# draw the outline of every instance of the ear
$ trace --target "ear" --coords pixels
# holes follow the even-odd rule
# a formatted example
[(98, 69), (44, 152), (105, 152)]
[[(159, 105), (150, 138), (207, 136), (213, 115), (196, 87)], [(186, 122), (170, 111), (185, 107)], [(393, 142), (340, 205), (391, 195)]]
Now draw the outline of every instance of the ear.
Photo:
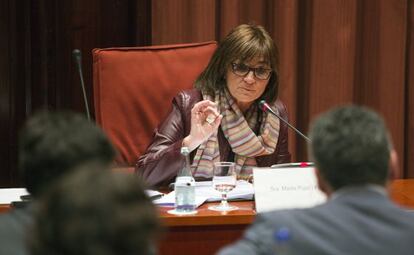
[(396, 149), (392, 149), (390, 152), (389, 169), (389, 180), (392, 180), (400, 178), (400, 172), (398, 160), (398, 156), (396, 151), (394, 150)]
[(329, 184), (322, 175), (317, 167), (314, 168), (314, 169), (317, 180), (318, 185), (319, 189), (323, 192), (329, 197), (332, 193), (332, 189)]

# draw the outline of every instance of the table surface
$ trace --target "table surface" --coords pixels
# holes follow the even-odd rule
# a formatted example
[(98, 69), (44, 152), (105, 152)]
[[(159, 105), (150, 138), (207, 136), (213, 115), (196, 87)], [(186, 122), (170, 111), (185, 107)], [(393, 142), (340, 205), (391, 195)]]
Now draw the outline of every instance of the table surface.
[[(239, 210), (223, 213), (209, 210), (208, 207), (216, 203), (206, 203), (199, 207), (197, 214), (188, 216), (178, 216), (167, 213), (171, 208), (164, 207), (159, 209), (160, 216), (167, 226), (179, 226), (200, 225), (243, 224), (248, 224), (252, 222), (256, 214), (253, 201), (244, 201), (240, 202), (230, 202), (239, 207)], [(399, 179), (393, 181), (389, 187), (389, 193), (392, 200), (402, 206), (414, 209), (414, 179)], [(0, 212), (9, 210), (9, 205), (0, 205)]]
[(240, 224), (250, 224), (253, 220), (256, 214), (253, 201), (239, 201), (237, 202), (229, 202), (230, 204), (238, 207), (240, 209), (234, 211), (226, 212), (220, 212), (209, 210), (208, 207), (212, 205), (219, 204), (218, 202), (210, 203), (205, 203), (197, 209), (197, 214), (191, 215), (181, 216), (173, 215), (166, 212), (172, 208), (159, 207), (160, 215), (165, 225), (170, 226), (191, 226), (198, 225), (196, 226), (209, 225), (221, 225), (225, 224), (229, 225)]
[[(239, 207), (241, 209), (225, 213), (209, 210), (208, 207), (216, 203), (206, 203), (198, 208), (198, 213), (194, 215), (178, 216), (167, 213), (167, 211), (173, 208), (159, 208), (160, 216), (166, 226), (191, 226), (220, 225), (249, 224), (254, 220), (256, 213), (254, 206), (254, 201), (244, 201), (242, 202), (230, 202), (230, 203)], [(414, 179), (401, 179), (397, 180), (394, 180), (389, 187), (389, 194), (392, 200), (403, 207), (414, 208)]]
[(410, 208), (414, 209), (414, 179), (400, 179), (398, 180), (394, 180), (391, 184), (389, 188), (389, 194), (392, 200), (396, 203), (404, 207)]

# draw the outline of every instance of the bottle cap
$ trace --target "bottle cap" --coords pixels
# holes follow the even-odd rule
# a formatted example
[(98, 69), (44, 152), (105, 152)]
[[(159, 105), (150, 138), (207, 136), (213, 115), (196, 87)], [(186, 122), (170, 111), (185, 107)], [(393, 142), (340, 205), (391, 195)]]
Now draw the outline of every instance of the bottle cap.
[(274, 239), (278, 242), (285, 242), (290, 240), (291, 238), (291, 234), (289, 229), (285, 227), (282, 227), (280, 228), (274, 232)]

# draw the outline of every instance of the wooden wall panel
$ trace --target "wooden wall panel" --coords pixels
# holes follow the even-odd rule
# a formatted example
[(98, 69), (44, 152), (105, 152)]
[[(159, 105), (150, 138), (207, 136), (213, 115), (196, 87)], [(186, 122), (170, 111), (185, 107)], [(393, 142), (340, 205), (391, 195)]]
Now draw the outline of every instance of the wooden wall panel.
[(408, 14), (407, 35), (407, 46), (405, 74), (406, 81), (405, 82), (406, 101), (405, 106), (405, 130), (404, 145), (405, 153), (404, 157), (405, 167), (405, 177), (414, 178), (414, 1), (410, 0), (408, 3), (407, 16)]
[[(24, 121), (27, 110), (27, 102), (31, 102), (28, 96), (28, 91), (24, 84), (30, 77), (30, 71), (29, 66), (30, 56), (27, 55), (27, 50), (30, 39), (29, 32), (27, 28), (27, 24), (30, 16), (30, 8), (22, 1), (3, 1), (1, 5), (1, 18), (0, 35), (2, 47), (1, 46), (0, 77), (0, 109), (0, 130), (1, 135), (0, 158), (0, 186), (17, 185), (19, 179), (17, 165), (17, 143), (18, 131)], [(19, 11), (22, 15), (18, 15)]]
[[(298, 31), (299, 25), (299, 5), (297, 0), (285, 0), (283, 1), (277, 1), (271, 6), (270, 6), (268, 11), (274, 15), (268, 15), (270, 24), (273, 24), (269, 30), (272, 35), (279, 48), (280, 60), (279, 69), (280, 67), (280, 73), (279, 96), (286, 105), (288, 110), (289, 121), (292, 123), (298, 123), (298, 103), (299, 81), (299, 63), (303, 63), (303, 59), (298, 57), (299, 39)], [(292, 154), (293, 161), (306, 160), (306, 157), (299, 159), (296, 154), (297, 148), (300, 146), (302, 137), (297, 137), (296, 134), (290, 131), (289, 134), (289, 150)]]
[(144, 46), (152, 44), (152, 0), (140, 0), (134, 1), (130, 0), (133, 2), (133, 6), (131, 6), (132, 13), (131, 16), (134, 20), (131, 24), (135, 24), (132, 28), (133, 33), (135, 38), (133, 43), (137, 46)]
[[(148, 44), (148, 36), (144, 36), (143, 32), (150, 31), (150, 13), (147, 13), (149, 0), (136, 0), (118, 1), (114, 0), (68, 1), (41, 0), (37, 1), (23, 1), (5, 0), (0, 3), (0, 36), (1, 40), (0, 81), (0, 120), (0, 138), (2, 142), (0, 150), (0, 186), (21, 186), (18, 176), (17, 165), (17, 149), (18, 131), (28, 116), (38, 109), (69, 109), (80, 112), (85, 112), (82, 92), (77, 71), (72, 60), (72, 50), (76, 48), (80, 49), (83, 55), (82, 62), (90, 108), (93, 110), (92, 93), (92, 61), (91, 52), (93, 48), (116, 46), (132, 46)], [(138, 8), (143, 5), (147, 8)]]
[[(300, 84), (298, 98), (300, 102), (298, 105), (298, 113), (300, 120), (298, 123), (303, 130), (308, 130), (310, 122), (318, 114), (334, 106), (350, 102), (352, 102), (354, 75), (356, 12), (356, 1), (334, 1), (325, 0), (310, 2), (305, 10), (306, 14), (305, 26), (298, 29), (306, 29), (300, 46), (304, 48), (300, 57), (304, 64), (302, 68), (304, 75)], [(306, 147), (306, 143), (302, 142), (298, 144), (297, 152), (302, 159), (307, 155)]]
[[(9, 164), (10, 152), (9, 148), (10, 144), (9, 139), (11, 124), (8, 118), (11, 104), (10, 97), (11, 87), (10, 65), (12, 64), (11, 53), (11, 47), (10, 43), (11, 37), (9, 33), (9, 27), (12, 26), (10, 18), (10, 3), (5, 1), (0, 1), (0, 35), (9, 35), (0, 39), (0, 55), (2, 56), (0, 59), (0, 162), (8, 163), (2, 166), (2, 168), (10, 168)], [(9, 171), (0, 170), (0, 185), (4, 185), (5, 181), (9, 179)]]
[(314, 116), (319, 113), (328, 109), (335, 105), (351, 102), (353, 98), (354, 70), (355, 47), (356, 9), (356, 1), (336, 1), (325, 0), (321, 1), (314, 1), (312, 7), (312, 15), (311, 26), (312, 34), (308, 46), (311, 52), (309, 57), (310, 61), (308, 68), (310, 74), (308, 84), (301, 84), (308, 87), (309, 91), (309, 95), (303, 95), (309, 97), (309, 112), (310, 116)]
[(231, 0), (227, 1), (220, 1), (220, 24), (219, 31), (220, 39), (224, 38), (230, 31), (231, 29), (240, 24), (245, 23), (253, 23), (262, 25), (268, 29), (267, 25), (267, 14), (266, 10), (270, 1), (260, 0), (253, 1), (245, 0)]
[[(360, 71), (357, 84), (356, 102), (372, 107), (381, 113), (384, 117), (393, 137), (394, 145), (400, 157), (404, 156), (404, 122), (405, 98), (404, 94), (405, 86), (405, 57), (406, 51), (407, 6), (404, 1), (394, 1), (380, 0), (382, 1), (364, 2), (361, 7), (362, 11), (365, 15), (361, 16), (362, 22), (362, 40), (359, 41), (361, 49), (360, 63), (356, 63)], [(404, 160), (402, 158), (401, 165), (404, 169)]]
[(215, 39), (216, 1), (212, 0), (195, 1), (189, 0), (162, 0), (158, 1), (152, 1), (152, 44), (156, 45), (207, 41)]

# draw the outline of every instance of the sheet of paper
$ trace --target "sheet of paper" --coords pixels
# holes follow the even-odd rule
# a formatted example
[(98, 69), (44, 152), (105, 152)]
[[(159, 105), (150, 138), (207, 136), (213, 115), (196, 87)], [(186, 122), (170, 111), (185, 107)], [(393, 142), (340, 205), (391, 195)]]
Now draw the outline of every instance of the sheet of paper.
[[(196, 195), (196, 202), (197, 208), (206, 201), (221, 201), (221, 194), (213, 188), (211, 180), (206, 182), (196, 182), (196, 187), (195, 191)], [(253, 185), (245, 181), (238, 181), (235, 189), (228, 193), (228, 201), (237, 200), (249, 200), (253, 199), (254, 191)], [(158, 199), (153, 201), (154, 204), (161, 206), (169, 206), (173, 207), (175, 203), (175, 192), (173, 191), (169, 193)]]
[(22, 201), (20, 197), (23, 195), (27, 195), (29, 194), (25, 188), (4, 188), (0, 189), (0, 204), (10, 204), (11, 202), (18, 201)]
[(311, 207), (326, 201), (326, 195), (319, 190), (313, 167), (298, 167), (294, 168), (291, 167), (287, 168), (253, 168), (256, 209), (259, 213), (267, 211), (279, 209), (300, 208)]
[(154, 200), (155, 199), (157, 199), (163, 196), (164, 194), (158, 191), (154, 190), (145, 190), (146, 195), (150, 198)]

